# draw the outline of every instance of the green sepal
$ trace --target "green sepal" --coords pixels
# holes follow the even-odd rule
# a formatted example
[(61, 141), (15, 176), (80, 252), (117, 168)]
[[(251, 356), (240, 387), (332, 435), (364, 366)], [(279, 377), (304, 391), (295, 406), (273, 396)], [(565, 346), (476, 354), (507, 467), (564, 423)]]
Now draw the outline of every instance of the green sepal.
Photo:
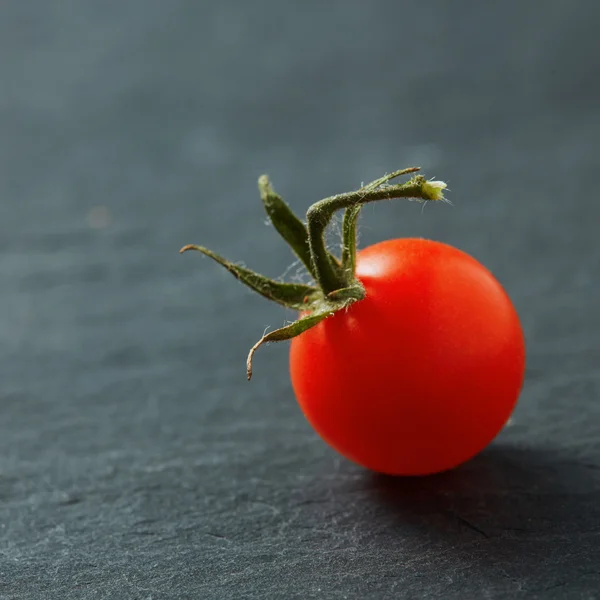
[(361, 191), (365, 191), (365, 192), (374, 190), (389, 182), (391, 180), (401, 176), (419, 171), (421, 169), (418, 167), (410, 167), (404, 169), (398, 170), (383, 176), (367, 184), (361, 188)]
[[(262, 175), (258, 181), (259, 192), (265, 209), (270, 220), (276, 230), (304, 265), (311, 276), (315, 276), (313, 264), (310, 251), (308, 231), (305, 224), (299, 219), (280, 195), (275, 192), (267, 175)], [(336, 256), (328, 252), (330, 263), (335, 272), (341, 275), (341, 265)]]
[(323, 308), (301, 318), (290, 324), (266, 334), (252, 347), (248, 355), (247, 362), (247, 379), (250, 380), (252, 376), (252, 363), (254, 354), (259, 347), (265, 343), (289, 340), (305, 332), (336, 312), (341, 307), (325, 306)]
[(227, 269), (237, 279), (264, 297), (291, 309), (304, 310), (314, 297), (319, 294), (319, 290), (311, 286), (301, 284), (277, 282), (238, 265), (234, 264), (210, 250), (204, 247), (196, 245), (187, 245), (180, 250), (180, 254), (190, 250), (197, 251), (209, 257)]
[(356, 261), (357, 227), (358, 218), (362, 207), (359, 203), (345, 209), (344, 213), (342, 229), (342, 239), (343, 241), (341, 263), (341, 269), (348, 284), (354, 280)]
[(277, 231), (288, 244), (296, 255), (308, 270), (310, 274), (314, 276), (309, 244), (308, 232), (303, 222), (298, 218), (287, 204), (274, 190), (267, 176), (263, 174), (258, 181), (258, 186), (261, 198), (265, 209), (270, 220)]

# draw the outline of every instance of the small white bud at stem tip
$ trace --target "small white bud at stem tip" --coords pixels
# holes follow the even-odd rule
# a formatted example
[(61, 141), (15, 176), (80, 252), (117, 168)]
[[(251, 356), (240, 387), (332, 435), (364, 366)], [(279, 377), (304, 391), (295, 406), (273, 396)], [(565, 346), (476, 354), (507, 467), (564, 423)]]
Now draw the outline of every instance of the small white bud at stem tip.
[(426, 181), (423, 185), (422, 189), (428, 200), (437, 201), (444, 200), (443, 190), (447, 189), (447, 184), (442, 181)]

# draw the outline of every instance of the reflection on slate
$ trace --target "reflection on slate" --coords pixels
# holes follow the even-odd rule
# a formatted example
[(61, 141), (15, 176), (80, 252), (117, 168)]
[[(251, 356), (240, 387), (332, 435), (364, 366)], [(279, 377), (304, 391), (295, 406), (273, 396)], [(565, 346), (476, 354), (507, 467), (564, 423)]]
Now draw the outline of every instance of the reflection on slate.
[[(595, 3), (536, 2), (305, 2), (294, 6), (269, 0), (212, 3), (147, 0), (112, 2), (31, 0), (0, 5), (0, 193), (0, 596), (3, 600), (91, 598), (140, 599), (228, 598), (345, 599), (428, 598), (594, 598), (600, 593), (600, 405), (598, 397), (600, 347), (597, 143), (600, 134), (598, 8)], [(264, 171), (297, 212), (322, 196), (354, 188), (384, 172), (416, 164), (428, 175), (448, 181), (454, 207), (393, 202), (367, 207), (361, 220), (361, 245), (406, 235), (431, 237), (457, 245), (487, 265), (507, 288), (522, 318), (528, 345), (527, 381), (512, 421), (487, 451), (455, 472), (425, 479), (392, 479), (370, 474), (336, 456), (312, 431), (298, 410), (288, 382), (286, 344), (269, 346), (257, 354), (252, 383), (245, 381), (245, 353), (267, 326), (276, 327), (291, 315), (254, 296), (208, 260), (176, 253), (184, 243), (200, 243), (271, 276), (302, 274), (265, 221), (255, 182)]]

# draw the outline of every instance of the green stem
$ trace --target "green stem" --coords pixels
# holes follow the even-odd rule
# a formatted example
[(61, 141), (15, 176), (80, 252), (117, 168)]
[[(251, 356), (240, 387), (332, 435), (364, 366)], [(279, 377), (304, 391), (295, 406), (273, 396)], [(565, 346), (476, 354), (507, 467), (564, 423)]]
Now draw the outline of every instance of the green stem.
[(438, 199), (432, 195), (426, 180), (423, 176), (417, 175), (405, 184), (377, 187), (390, 180), (390, 176), (377, 180), (368, 186), (352, 192), (335, 195), (317, 202), (310, 207), (307, 213), (308, 230), (310, 250), (315, 278), (325, 294), (329, 294), (337, 289), (345, 287), (349, 284), (335, 270), (330, 263), (324, 239), (324, 233), (334, 213), (338, 210), (375, 201), (403, 198), (419, 199), (425, 201)]

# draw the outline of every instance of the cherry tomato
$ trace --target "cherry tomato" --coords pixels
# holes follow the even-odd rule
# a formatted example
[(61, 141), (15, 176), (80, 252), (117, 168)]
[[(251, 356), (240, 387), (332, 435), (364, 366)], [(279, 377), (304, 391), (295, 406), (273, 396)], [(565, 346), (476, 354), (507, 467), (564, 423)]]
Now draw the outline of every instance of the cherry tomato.
[(461, 250), (439, 242), (420, 239), (396, 239), (376, 244), (358, 252), (356, 275), (365, 287), (366, 297), (330, 317), (292, 340), (290, 358), (292, 385), (303, 413), (321, 437), (341, 454), (368, 469), (392, 475), (425, 475), (451, 469), (473, 457), (488, 445), (504, 426), (515, 406), (523, 384), (525, 365), (525, 342), (518, 316), (502, 286), (482, 264)]

